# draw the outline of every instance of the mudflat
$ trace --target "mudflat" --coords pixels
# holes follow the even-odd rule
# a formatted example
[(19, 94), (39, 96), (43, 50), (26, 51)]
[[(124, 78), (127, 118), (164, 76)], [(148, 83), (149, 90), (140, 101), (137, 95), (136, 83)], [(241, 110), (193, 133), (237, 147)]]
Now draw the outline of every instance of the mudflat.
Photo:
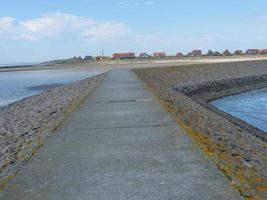
[(46, 84), (42, 85), (39, 85), (26, 88), (32, 90), (44, 91), (56, 88), (57, 87), (63, 86), (65, 84)]

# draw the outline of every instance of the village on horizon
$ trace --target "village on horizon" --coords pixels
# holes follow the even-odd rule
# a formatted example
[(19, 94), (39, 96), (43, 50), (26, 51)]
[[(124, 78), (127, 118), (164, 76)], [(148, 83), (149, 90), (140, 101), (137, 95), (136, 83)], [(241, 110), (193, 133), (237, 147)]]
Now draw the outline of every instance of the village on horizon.
[(148, 58), (146, 59), (153, 58), (176, 58), (191, 57), (212, 56), (231, 56), (254, 55), (267, 54), (267, 49), (261, 49), (263, 50), (257, 49), (249, 49), (244, 52), (241, 50), (237, 50), (233, 53), (231, 52), (227, 49), (223, 52), (208, 50), (207, 54), (203, 54), (202, 50), (196, 49), (197, 50), (193, 50), (187, 54), (182, 54), (184, 53), (179, 52), (174, 56), (170, 56), (166, 54), (168, 53), (162, 52), (154, 52), (152, 55), (145, 52), (141, 53), (137, 56), (136, 53), (132, 52), (117, 53), (113, 53), (112, 57), (108, 56), (104, 56), (103, 52), (101, 56), (92, 57), (94, 56), (86, 56), (83, 58), (80, 56), (76, 57), (76, 56), (71, 59), (72, 60), (76, 61), (87, 60), (95, 60), (99, 61), (104, 60), (111, 60), (130, 59), (134, 59), (143, 58), (141, 59)]

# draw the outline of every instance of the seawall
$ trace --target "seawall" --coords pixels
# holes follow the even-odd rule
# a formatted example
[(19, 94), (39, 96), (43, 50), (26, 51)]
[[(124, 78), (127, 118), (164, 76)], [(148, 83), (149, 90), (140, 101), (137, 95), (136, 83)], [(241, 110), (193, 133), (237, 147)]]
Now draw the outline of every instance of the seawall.
[(226, 118), (233, 123), (246, 130), (257, 137), (258, 137), (267, 142), (267, 134), (263, 131), (253, 126), (238, 118), (236, 118), (218, 109), (210, 104), (209, 102), (213, 100), (227, 96), (235, 95), (249, 91), (267, 87), (267, 74), (262, 74), (264, 75), (248, 76), (231, 79), (227, 79), (211, 81), (207, 81), (185, 85), (180, 85), (174, 88), (173, 89), (181, 93), (197, 102), (201, 105), (214, 112)]
[(48, 91), (22, 100), (1, 108), (0, 113), (0, 189), (4, 187), (7, 182), (12, 178), (23, 164), (25, 162), (31, 158), (32, 156), (44, 142), (47, 137), (63, 122), (66, 117), (78, 107), (89, 94), (100, 82), (104, 78), (105, 74), (100, 75), (79, 81), (78, 81), (69, 85), (58, 87)]
[(177, 120), (181, 127), (183, 127), (205, 153), (217, 166), (225, 175), (233, 186), (239, 191), (244, 198), (249, 199), (267, 199), (267, 145), (264, 133), (238, 119), (229, 116), (225, 113), (219, 111), (208, 103), (212, 99), (221, 97), (267, 86), (267, 81), (266, 77), (267, 71), (267, 61), (254, 61), (249, 62), (210, 64), (204, 64), (193, 66), (172, 67), (153, 69), (137, 69), (135, 71), (139, 76), (159, 98), (163, 105)]

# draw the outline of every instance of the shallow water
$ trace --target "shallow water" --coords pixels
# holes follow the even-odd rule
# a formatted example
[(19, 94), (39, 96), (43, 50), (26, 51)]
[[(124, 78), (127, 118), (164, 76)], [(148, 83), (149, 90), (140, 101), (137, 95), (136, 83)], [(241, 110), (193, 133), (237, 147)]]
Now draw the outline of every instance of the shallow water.
[(5, 64), (1, 63), (0, 64), (0, 68), (3, 67), (11, 67), (15, 66), (18, 67), (23, 66), (27, 66), (39, 64), (40, 63), (5, 63), (7, 64), (3, 63)]
[(43, 92), (52, 88), (58, 86), (87, 78), (104, 72), (103, 70), (81, 69), (74, 69), (76, 70), (68, 69), (57, 69), (53, 70), (39, 70), (27, 71), (5, 72), (0, 72), (0, 106), (6, 105), (17, 101), (30, 96)]
[(248, 92), (237, 95), (222, 98), (211, 102), (212, 105), (225, 112), (228, 113), (233, 116), (239, 118), (256, 127), (266, 132), (267, 132), (267, 88), (263, 88), (265, 89), (261, 89)]

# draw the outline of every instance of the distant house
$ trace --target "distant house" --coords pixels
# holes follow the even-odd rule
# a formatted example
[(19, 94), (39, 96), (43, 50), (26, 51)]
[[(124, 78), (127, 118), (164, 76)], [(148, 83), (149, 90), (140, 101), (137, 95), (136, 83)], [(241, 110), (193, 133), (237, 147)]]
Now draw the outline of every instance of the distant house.
[(222, 54), (218, 51), (216, 51), (212, 54), (214, 54), (214, 56), (221, 56)]
[(227, 49), (221, 54), (224, 56), (232, 56), (232, 53)]
[(178, 58), (180, 58), (184, 56), (183, 53), (179, 52), (176, 54), (177, 59)]
[(208, 50), (208, 51), (206, 55), (207, 56), (214, 56), (214, 52), (212, 50)]
[(97, 56), (95, 59), (98, 61), (106, 60), (110, 59), (110, 57), (104, 56)]
[(135, 58), (135, 53), (131, 52), (127, 53), (114, 53), (113, 55), (113, 59), (131, 59)]
[(154, 58), (163, 58), (167, 57), (166, 53), (164, 52), (154, 52), (153, 55)]
[(260, 50), (260, 53), (263, 54), (267, 54), (267, 49), (264, 49)]
[(247, 55), (255, 55), (260, 53), (260, 50), (258, 49), (248, 49), (246, 52)]
[(93, 60), (95, 59), (91, 56), (85, 56), (84, 60), (86, 61)]
[(80, 55), (79, 57), (76, 56), (71, 59), (76, 62), (83, 61), (83, 59)]
[(234, 53), (234, 55), (242, 55), (243, 53), (243, 51), (241, 50), (236, 50)]
[(95, 61), (99, 61), (103, 60), (102, 56), (97, 56), (95, 59), (97, 60)]
[(200, 50), (194, 50), (191, 52), (191, 56), (194, 57), (202, 56), (202, 51)]
[(142, 53), (140, 53), (139, 57), (142, 58), (151, 58), (152, 56), (144, 52)]

